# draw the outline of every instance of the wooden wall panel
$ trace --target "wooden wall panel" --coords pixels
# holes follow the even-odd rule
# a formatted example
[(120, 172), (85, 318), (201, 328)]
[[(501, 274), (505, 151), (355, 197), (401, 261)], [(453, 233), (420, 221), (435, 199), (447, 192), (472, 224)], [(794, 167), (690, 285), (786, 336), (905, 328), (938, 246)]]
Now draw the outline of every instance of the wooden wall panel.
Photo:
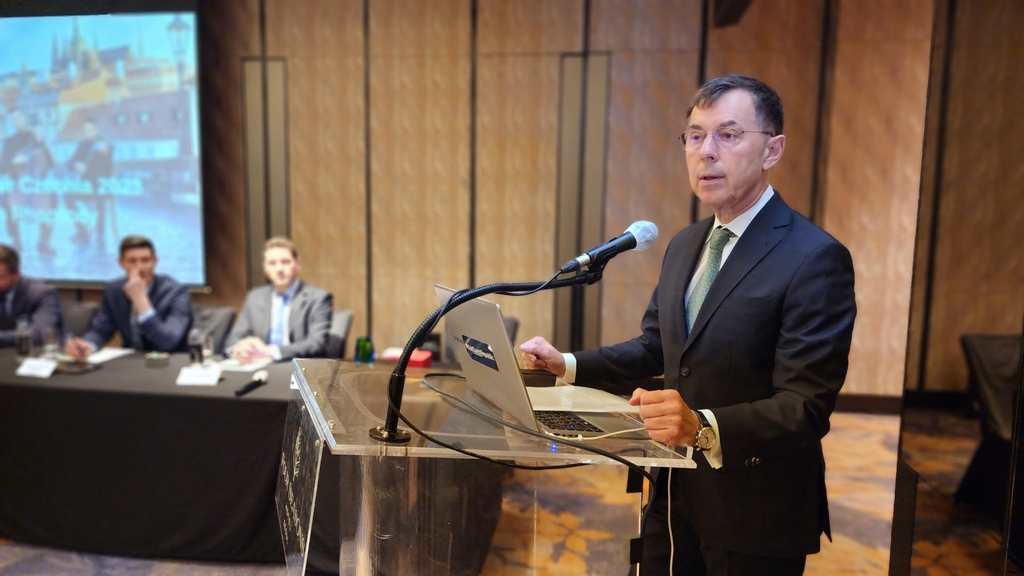
[(591, 5), (591, 50), (611, 52), (611, 71), (607, 137), (604, 235), (608, 238), (618, 235), (636, 220), (649, 220), (659, 227), (659, 238), (649, 250), (621, 255), (608, 265), (601, 283), (601, 344), (612, 344), (638, 335), (640, 321), (657, 281), (668, 240), (691, 221), (691, 199), (684, 154), (677, 137), (685, 127), (685, 112), (690, 98), (697, 88), (697, 71), (700, 52), (700, 1), (678, 0), (667, 2), (612, 0), (594, 0)]
[(202, 109), (204, 212), (206, 239), (208, 281), (213, 293), (194, 295), (194, 303), (240, 307), (247, 290), (244, 165), (242, 138), (241, 58), (259, 55), (259, 6), (257, 0), (219, 0), (200, 3), (199, 33), (201, 49), (200, 84)]
[(886, 0), (841, 0), (839, 7), (829, 150), (823, 227), (850, 248), (855, 262), (858, 311), (845, 393), (896, 395), (902, 394), (919, 189), (932, 26), (933, 0), (906, 1), (900, 11), (889, 10)]
[[(476, 121), (476, 243), (475, 256), (477, 286), (497, 282), (544, 280), (561, 264), (555, 262), (556, 205), (558, 178), (559, 99), (561, 53), (581, 51), (583, 13), (581, 0), (511, 2), (486, 0), (479, 3)], [(517, 343), (538, 335), (553, 338), (553, 292), (544, 292), (526, 297), (490, 297), (501, 304), (504, 313), (520, 319)]]
[(478, 0), (477, 52), (480, 56), (521, 55), (539, 55), (554, 56), (564, 52), (578, 52), (582, 50), (583, 34), (583, 0)]
[(438, 305), (431, 285), (467, 286), (469, 278), (469, 198), (470, 4), (464, 0), (388, 0), (369, 3), (370, 39), (370, 139), (373, 335), (377, 348), (404, 345), (416, 327)]
[(937, 220), (934, 279), (924, 383), (925, 391), (967, 391), (967, 369), (958, 338), (965, 333), (1019, 334), (1024, 316), (1024, 252), (1020, 248), (1020, 232), (1024, 227), (1024, 174), (1020, 160), (1024, 155), (1024, 117), (1020, 113), (1020, 95), (1024, 87), (1024, 47), (1019, 38), (1019, 31), (1024, 24), (1024, 4), (1012, 1), (956, 2), (957, 10), (953, 35), (945, 139)]
[(815, 167), (815, 137), (819, 110), (818, 101), (825, 4), (826, 0), (762, 0), (752, 3), (738, 25), (709, 29), (705, 77), (709, 79), (728, 74), (743, 74), (764, 81), (779, 93), (784, 105), (784, 132), (787, 137), (783, 160), (772, 170), (771, 183), (791, 207), (810, 217), (813, 178)]
[(366, 192), (363, 5), (361, 0), (337, 0), (330, 2), (286, 2), (282, 0), (267, 0), (267, 51), (269, 57), (285, 57), (287, 65), (289, 190), (290, 234), (299, 248), (303, 280), (333, 292), (335, 309), (351, 309), (355, 316), (346, 354), (350, 358), (355, 337), (367, 331)]

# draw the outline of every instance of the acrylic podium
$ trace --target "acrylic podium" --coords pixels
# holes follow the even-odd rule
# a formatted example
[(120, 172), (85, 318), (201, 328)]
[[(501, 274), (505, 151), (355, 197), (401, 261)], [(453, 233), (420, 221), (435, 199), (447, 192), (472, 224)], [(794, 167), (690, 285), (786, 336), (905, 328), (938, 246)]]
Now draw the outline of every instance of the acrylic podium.
[[(469, 457), (433, 443), (414, 433), (408, 444), (385, 444), (369, 438), (368, 430), (383, 423), (387, 407), (387, 386), (392, 366), (310, 359), (294, 361), (293, 382), (302, 398), (291, 405), (288, 412), (276, 499), (289, 576), (305, 574), (321, 461), (326, 451), (339, 462), (337, 513), (341, 543), (337, 563), (340, 575), (439, 575), (480, 573), (502, 511), (502, 481), (509, 473), (507, 467)], [(455, 409), (454, 403), (422, 384), (423, 371), (409, 370), (401, 412), (424, 432), (442, 441), (497, 460), (532, 466), (575, 464), (622, 465), (602, 456), (498, 426), (466, 410)], [(693, 468), (694, 461), (653, 441), (607, 438), (592, 444), (641, 466)], [(495, 408), (466, 390), (462, 379), (431, 375), (430, 384), (487, 410)], [(526, 553), (537, 543), (529, 535), (520, 541)], [(542, 497), (543, 484), (536, 482), (532, 498)], [(319, 476), (320, 482), (333, 483), (335, 478)], [(640, 508), (638, 496), (636, 510), (638, 527)]]

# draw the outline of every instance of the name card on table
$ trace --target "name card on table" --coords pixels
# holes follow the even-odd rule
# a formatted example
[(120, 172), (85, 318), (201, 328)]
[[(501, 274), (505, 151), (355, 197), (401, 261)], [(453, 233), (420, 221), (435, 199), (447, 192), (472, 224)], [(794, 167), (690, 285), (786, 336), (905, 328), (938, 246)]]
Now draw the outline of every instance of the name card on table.
[(40, 358), (27, 358), (22, 361), (15, 374), (19, 376), (42, 378), (49, 378), (52, 374), (57, 366), (57, 361), (52, 359)]
[(197, 366), (182, 367), (176, 380), (175, 384), (181, 386), (215, 386), (219, 381), (221, 374), (221, 368), (214, 366), (207, 367)]

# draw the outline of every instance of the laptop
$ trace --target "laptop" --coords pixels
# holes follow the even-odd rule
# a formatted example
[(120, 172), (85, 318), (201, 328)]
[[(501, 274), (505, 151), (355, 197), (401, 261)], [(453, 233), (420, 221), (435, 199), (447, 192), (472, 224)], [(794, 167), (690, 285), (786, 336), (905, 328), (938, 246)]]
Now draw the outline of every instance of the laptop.
[[(643, 427), (641, 422), (624, 417), (620, 413), (637, 412), (637, 408), (628, 406), (628, 401), (606, 392), (575, 386), (531, 389), (547, 396), (543, 401), (550, 410), (534, 410), (531, 394), (522, 377), (514, 350), (505, 330), (499, 304), (478, 298), (465, 303), (445, 314), (446, 328), (454, 341), (456, 354), (470, 389), (513, 417), (527, 427), (561, 436), (589, 438)], [(446, 303), (455, 291), (440, 285), (434, 285), (440, 304)], [(627, 432), (613, 437), (631, 439), (648, 439), (646, 432)], [(579, 400), (586, 400), (586, 408), (581, 408)], [(559, 396), (562, 389), (568, 393)]]

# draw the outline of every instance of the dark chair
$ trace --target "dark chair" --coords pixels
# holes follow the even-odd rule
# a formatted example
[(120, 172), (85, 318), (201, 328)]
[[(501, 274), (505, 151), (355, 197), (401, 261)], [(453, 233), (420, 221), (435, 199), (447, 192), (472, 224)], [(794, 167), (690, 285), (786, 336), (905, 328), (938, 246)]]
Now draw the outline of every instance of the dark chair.
[(222, 354), (227, 335), (236, 315), (235, 310), (229, 306), (215, 306), (193, 305), (193, 328), (199, 329), (200, 335), (204, 340), (208, 335), (213, 337), (213, 354)]
[(64, 330), (74, 335), (80, 337), (87, 331), (92, 318), (99, 306), (98, 302), (73, 301), (62, 304), (64, 320)]
[[(455, 351), (454, 342), (446, 329), (443, 336), (444, 348), (442, 359), (444, 365), (457, 365), (458, 360)], [(514, 344), (517, 334), (519, 325), (519, 321), (517, 317), (509, 316), (503, 316), (502, 318), (505, 330), (510, 341)]]
[(333, 315), (331, 328), (329, 332), (327, 347), (325, 353), (325, 357), (339, 359), (344, 358), (346, 347), (347, 337), (350, 331), (353, 320), (353, 313), (349, 310), (336, 310)]
[(1013, 414), (1021, 376), (1020, 371), (1022, 340), (1021, 335), (963, 335), (961, 342), (969, 370), (968, 389), (980, 412), (982, 439), (959, 485), (955, 496), (957, 500), (970, 504), (980, 511), (1002, 521), (1005, 517), (1012, 450)]

